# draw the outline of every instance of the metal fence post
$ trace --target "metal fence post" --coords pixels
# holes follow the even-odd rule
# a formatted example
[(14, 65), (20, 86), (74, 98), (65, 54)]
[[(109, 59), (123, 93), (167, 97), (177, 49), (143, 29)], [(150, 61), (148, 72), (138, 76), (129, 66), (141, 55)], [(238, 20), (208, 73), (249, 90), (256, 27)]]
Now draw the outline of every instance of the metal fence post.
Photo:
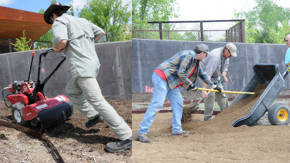
[(229, 37), (228, 30), (224, 31), (226, 32), (226, 42), (229, 42), (229, 38), (227, 37)]
[(241, 39), (240, 40), (241, 42), (245, 42), (245, 25), (244, 20), (241, 20), (240, 23), (240, 35)]
[(136, 30), (134, 30), (133, 33), (133, 38), (136, 38)]
[(204, 41), (203, 28), (203, 22), (201, 20), (200, 25), (200, 29), (201, 37), (201, 41)]
[(160, 40), (162, 40), (162, 23), (159, 23), (159, 28)]

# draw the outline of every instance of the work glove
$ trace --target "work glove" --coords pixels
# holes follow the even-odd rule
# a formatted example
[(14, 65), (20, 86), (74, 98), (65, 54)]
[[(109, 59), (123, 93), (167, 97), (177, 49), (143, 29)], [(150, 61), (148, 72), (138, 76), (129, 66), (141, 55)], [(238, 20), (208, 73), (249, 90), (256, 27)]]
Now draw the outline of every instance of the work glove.
[(213, 89), (216, 90), (219, 92), (222, 92), (222, 88), (221, 88), (218, 86), (217, 86)]
[(187, 91), (191, 90), (195, 88), (195, 84), (193, 83), (189, 85), (187, 89)]

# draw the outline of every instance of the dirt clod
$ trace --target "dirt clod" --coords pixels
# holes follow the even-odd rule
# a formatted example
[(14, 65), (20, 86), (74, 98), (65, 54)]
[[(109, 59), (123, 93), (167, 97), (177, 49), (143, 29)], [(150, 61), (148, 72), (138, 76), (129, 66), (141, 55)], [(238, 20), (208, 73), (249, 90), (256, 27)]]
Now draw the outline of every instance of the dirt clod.
[(4, 134), (0, 134), (0, 140), (8, 140), (8, 139)]

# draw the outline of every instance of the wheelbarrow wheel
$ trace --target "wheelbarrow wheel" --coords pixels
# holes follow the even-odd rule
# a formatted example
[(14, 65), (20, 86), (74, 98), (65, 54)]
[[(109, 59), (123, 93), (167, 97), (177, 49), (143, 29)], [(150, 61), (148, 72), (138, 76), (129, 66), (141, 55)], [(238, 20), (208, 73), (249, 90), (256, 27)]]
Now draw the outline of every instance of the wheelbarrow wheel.
[(277, 103), (273, 105), (269, 108), (268, 112), (268, 116), (269, 122), (273, 125), (287, 125), (289, 122), (289, 107), (286, 105), (282, 103)]
[(25, 125), (26, 123), (23, 118), (22, 113), (20, 112), (21, 111), (15, 108), (12, 108), (12, 116), (13, 120), (17, 122), (17, 123), (21, 125)]

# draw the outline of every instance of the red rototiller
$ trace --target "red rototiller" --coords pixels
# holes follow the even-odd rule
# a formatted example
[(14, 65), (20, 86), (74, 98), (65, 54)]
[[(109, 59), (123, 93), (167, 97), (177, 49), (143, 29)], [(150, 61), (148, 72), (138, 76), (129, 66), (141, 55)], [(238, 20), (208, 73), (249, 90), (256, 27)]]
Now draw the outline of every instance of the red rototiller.
[(63, 58), (49, 75), (41, 82), (40, 79), (40, 75), (42, 58), (46, 56), (48, 53), (54, 51), (51, 49), (39, 54), (39, 59), (37, 77), (37, 82), (30, 81), (31, 72), (34, 56), (35, 56), (33, 51), (29, 70), (28, 79), (23, 81), (15, 81), (7, 87), (2, 90), (2, 96), (4, 100), (6, 107), (11, 108), (12, 114), (12, 118), (19, 124), (24, 125), (28, 123), (35, 127), (40, 125), (42, 129), (47, 129), (57, 125), (61, 124), (71, 116), (73, 112), (72, 107), (70, 101), (66, 96), (62, 95), (57, 95), (56, 97), (50, 98), (46, 97), (43, 92), (44, 87), (46, 83), (50, 78), (59, 68), (65, 60), (65, 55)]

